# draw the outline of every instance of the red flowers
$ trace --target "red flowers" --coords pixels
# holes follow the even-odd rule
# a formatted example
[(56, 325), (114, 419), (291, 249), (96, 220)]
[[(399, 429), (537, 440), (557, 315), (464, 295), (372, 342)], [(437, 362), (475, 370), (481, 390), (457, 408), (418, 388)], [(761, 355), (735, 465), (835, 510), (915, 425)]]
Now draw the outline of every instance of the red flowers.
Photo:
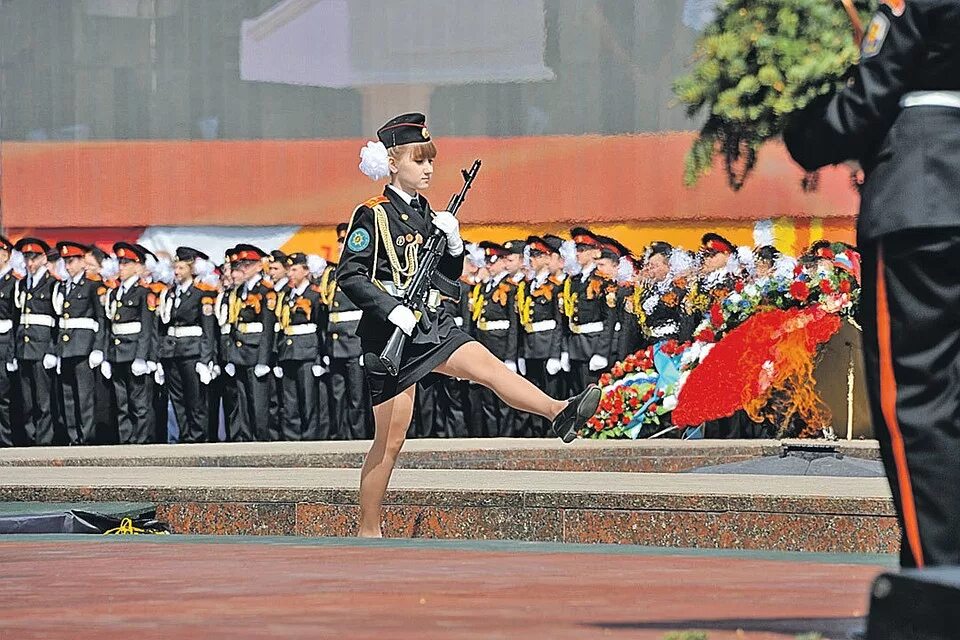
[(695, 337), (697, 341), (712, 343), (716, 341), (716, 334), (712, 329), (708, 328), (703, 328)]
[(743, 281), (738, 279), (735, 283), (734, 288), (737, 293), (741, 293), (743, 291), (744, 287), (745, 286)]
[(789, 292), (792, 297), (798, 301), (802, 302), (806, 301), (809, 296), (810, 292), (809, 288), (805, 282), (797, 280), (793, 282), (789, 288)]
[(715, 302), (711, 306), (709, 311), (711, 324), (715, 327), (719, 327), (724, 324), (724, 319), (721, 308), (720, 304)]
[(834, 292), (833, 286), (829, 280), (824, 279), (820, 281), (819, 285), (822, 292), (828, 295)]
[(844, 279), (839, 282), (839, 289), (841, 293), (847, 294), (851, 292), (852, 287), (849, 280)]

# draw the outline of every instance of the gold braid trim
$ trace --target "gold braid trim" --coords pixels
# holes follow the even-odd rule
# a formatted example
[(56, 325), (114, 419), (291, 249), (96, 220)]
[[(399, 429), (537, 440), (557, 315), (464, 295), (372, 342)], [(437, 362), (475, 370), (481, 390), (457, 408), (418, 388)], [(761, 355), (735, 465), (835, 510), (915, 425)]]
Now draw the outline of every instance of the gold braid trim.
[[(406, 289), (416, 272), (419, 262), (418, 250), (420, 246), (415, 243), (408, 243), (404, 250), (404, 262), (402, 266), (394, 248), (393, 237), (390, 232), (388, 215), (380, 203), (373, 207), (378, 235), (378, 239), (383, 238), (382, 243), (388, 258), (391, 267), (393, 283), (397, 289)], [(377, 260), (376, 260), (380, 242), (375, 249), (374, 264), (374, 271), (376, 268)]]

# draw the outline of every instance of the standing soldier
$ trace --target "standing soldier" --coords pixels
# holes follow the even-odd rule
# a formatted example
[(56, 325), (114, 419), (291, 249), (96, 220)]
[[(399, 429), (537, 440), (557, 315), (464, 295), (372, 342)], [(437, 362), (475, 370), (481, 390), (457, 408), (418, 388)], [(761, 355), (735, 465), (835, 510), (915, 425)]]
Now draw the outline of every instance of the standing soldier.
[[(276, 342), (273, 349), (274, 355), (271, 365), (274, 376), (274, 387), (270, 396), (270, 431), (269, 440), (274, 441), (283, 440), (282, 427), (284, 421), (283, 414), (283, 395), (282, 370), (276, 357), (281, 338), (279, 324), (275, 323), (274, 331)], [(287, 254), (279, 250), (274, 250), (270, 252), (266, 268), (267, 280), (273, 283), (273, 288), (277, 295), (277, 306), (289, 292), (287, 272)]]
[(74, 242), (62, 241), (57, 244), (58, 254), (64, 262), (68, 278), (60, 284), (54, 298), (54, 309), (59, 312), (59, 338), (57, 342), (60, 368), (60, 380), (64, 410), (63, 419), (70, 445), (94, 444), (96, 439), (96, 380), (100, 375), (100, 367), (104, 361), (107, 348), (107, 324), (102, 298), (106, 291), (101, 280), (88, 278), (85, 259), (90, 247)]
[(56, 315), (52, 300), (59, 281), (48, 274), (46, 253), (51, 249), (45, 241), (28, 237), (18, 241), (15, 248), (22, 253), (26, 261), (27, 271), (25, 278), (16, 283), (15, 297), (20, 311), (16, 342), (16, 355), (19, 365), (23, 404), (24, 428), (27, 444), (50, 445), (54, 443), (54, 415), (56, 399), (55, 380), (57, 361), (56, 350)]
[(224, 260), (219, 269), (220, 281), (214, 307), (216, 321), (218, 325), (216, 359), (213, 371), (213, 379), (208, 392), (211, 397), (209, 404), (209, 426), (208, 437), (211, 442), (219, 442), (221, 419), (224, 427), (224, 439), (229, 440), (230, 429), (229, 421), (236, 405), (235, 379), (225, 373), (226, 360), (231, 348), (229, 314), (229, 294), (233, 287), (232, 272), (230, 265), (231, 256), (235, 253), (235, 248), (226, 249)]
[(283, 421), (281, 431), (284, 440), (317, 440), (326, 435), (319, 432), (321, 410), (326, 411), (326, 406), (320, 407), (318, 395), (320, 377), (327, 371), (323, 363), (324, 347), (321, 338), (323, 311), (319, 286), (310, 284), (308, 258), (304, 253), (293, 253), (286, 258), (286, 271), (289, 279), (286, 295), (278, 302), (277, 312), (280, 328), (277, 357), (278, 366), (282, 369), (280, 402)]
[(0, 447), (9, 447), (15, 445), (19, 435), (14, 432), (15, 424), (18, 429), (21, 419), (18, 409), (20, 397), (18, 366), (15, 337), (19, 316), (16, 303), (17, 284), (24, 276), (14, 268), (14, 245), (5, 237), (0, 234)]
[[(94, 444), (112, 444), (116, 442), (117, 427), (116, 422), (116, 406), (112, 381), (102, 375), (103, 365), (94, 374), (95, 431)], [(102, 273), (108, 257), (106, 253), (98, 247), (90, 245), (85, 256), (86, 279), (98, 283), (98, 297), (101, 307), (105, 308), (108, 290), (116, 287), (117, 281), (103, 277)], [(109, 349), (110, 336), (109, 331), (109, 320), (106, 316), (101, 329), (103, 333), (104, 357), (106, 359)], [(114, 264), (114, 259), (110, 257), (110, 264)]]
[(228, 297), (228, 323), (230, 327), (230, 343), (224, 371), (235, 381), (236, 404), (229, 420), (231, 441), (268, 441), (275, 426), (271, 425), (270, 405), (275, 383), (271, 364), (274, 359), (274, 346), (277, 298), (273, 283), (263, 277), (263, 258), (267, 255), (255, 245), (238, 244), (232, 255), (232, 267), (235, 285)]
[(667, 242), (655, 241), (649, 245), (645, 251), (640, 283), (636, 287), (632, 306), (635, 324), (639, 327), (639, 339), (638, 350), (665, 340), (680, 338), (687, 324), (684, 311), (685, 299), (685, 290), (675, 282), (670, 269), (671, 257), (675, 248)]
[(573, 228), (570, 233), (576, 246), (576, 259), (581, 269), (580, 273), (567, 279), (564, 288), (564, 311), (567, 321), (571, 392), (578, 393), (597, 381), (602, 371), (608, 366), (615, 325), (616, 296), (607, 296), (611, 291), (612, 281), (597, 273), (597, 260), (604, 256), (616, 262), (618, 258), (612, 249), (602, 244), (593, 233), (584, 228)]
[(175, 253), (174, 272), (175, 280), (171, 288), (163, 293), (160, 303), (161, 320), (164, 330), (159, 340), (160, 359), (165, 373), (166, 385), (179, 429), (179, 443), (206, 442), (208, 431), (208, 390), (212, 379), (218, 333), (215, 315), (216, 289), (210, 282), (195, 278), (197, 264), (208, 262), (208, 255), (188, 247), (178, 247)]
[(861, 59), (843, 90), (812, 103), (783, 134), (791, 155), (808, 171), (846, 160), (858, 160), (866, 172), (858, 221), (858, 248), (862, 255), (861, 319), (868, 388), (882, 456), (902, 531), (901, 565), (920, 568), (956, 564), (960, 553), (960, 433), (960, 396), (957, 392), (958, 336), (957, 310), (960, 305), (960, 285), (956, 265), (960, 236), (960, 80), (960, 3), (955, 0), (884, 0), (869, 26), (861, 48)]
[(111, 326), (112, 343), (109, 347), (108, 359), (104, 366), (104, 373), (113, 380), (117, 402), (119, 443), (124, 444), (148, 443), (154, 440), (154, 417), (153, 378), (149, 362), (156, 362), (155, 347), (158, 320), (156, 312), (159, 301), (143, 279), (147, 251), (138, 245), (120, 242), (112, 246), (119, 263), (119, 286), (107, 292), (106, 314)]
[[(329, 360), (330, 371), (328, 376), (330, 437), (345, 440), (370, 438), (372, 434), (372, 416), (366, 381), (360, 362), (362, 351), (356, 329), (364, 313), (341, 289), (336, 279), (336, 263), (329, 263), (321, 276), (319, 284), (324, 304), (328, 309), (326, 330), (324, 334), (326, 343), (324, 351)], [(344, 222), (336, 228), (338, 252), (342, 253), (348, 227)], [(327, 433), (322, 433), (320, 437), (327, 437)]]
[(288, 255), (279, 250), (274, 250), (270, 252), (269, 261), (267, 265), (267, 275), (269, 280), (274, 283), (274, 290), (279, 293), (289, 289), (287, 273), (288, 265), (287, 261)]
[[(555, 249), (539, 236), (530, 236), (526, 241), (530, 258), (532, 277), (519, 285), (517, 296), (517, 304), (521, 329), (521, 350), (524, 356), (527, 379), (547, 394), (556, 397), (557, 393), (554, 376), (559, 372), (562, 347), (562, 317), (559, 302), (563, 285), (556, 280), (550, 270), (551, 256), (559, 253), (559, 246)], [(530, 414), (526, 424), (531, 430), (520, 435), (544, 437), (549, 435), (549, 422), (541, 417)]]

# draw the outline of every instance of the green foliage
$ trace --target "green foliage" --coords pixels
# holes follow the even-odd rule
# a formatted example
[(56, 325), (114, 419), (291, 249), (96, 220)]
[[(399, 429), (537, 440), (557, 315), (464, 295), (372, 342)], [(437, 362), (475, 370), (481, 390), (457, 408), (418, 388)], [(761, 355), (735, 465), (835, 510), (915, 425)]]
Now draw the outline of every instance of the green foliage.
[(702, 631), (678, 631), (676, 632), (671, 632), (664, 636), (664, 640), (708, 640), (708, 635)]
[[(707, 119), (686, 158), (684, 179), (688, 187), (711, 170), (716, 154), (722, 157), (730, 186), (735, 190), (740, 189), (755, 164), (760, 146), (783, 131), (793, 113), (803, 108), (819, 96), (833, 92), (843, 83), (849, 70), (860, 58), (853, 40), (851, 23), (839, 0), (720, 0), (715, 21), (708, 26), (696, 44), (692, 72), (674, 81), (674, 92), (691, 117), (706, 108)], [(854, 0), (865, 24), (877, 4), (876, 0)]]

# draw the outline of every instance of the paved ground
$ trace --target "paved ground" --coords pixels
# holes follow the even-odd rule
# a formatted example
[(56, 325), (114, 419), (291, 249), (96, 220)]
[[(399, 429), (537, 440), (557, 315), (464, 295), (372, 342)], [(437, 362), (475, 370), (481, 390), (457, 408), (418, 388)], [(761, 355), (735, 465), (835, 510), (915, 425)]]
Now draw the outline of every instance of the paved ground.
[(449, 541), (361, 541), (357, 540), (169, 537), (7, 536), (0, 538), (0, 638), (312, 638), (468, 638), (609, 638), (660, 639), (673, 630), (704, 630), (710, 639), (789, 639), (800, 633), (817, 632), (828, 638), (845, 638), (862, 624), (870, 581), (893, 560), (887, 557), (666, 551), (627, 546), (548, 545), (527, 543), (457, 543)]

